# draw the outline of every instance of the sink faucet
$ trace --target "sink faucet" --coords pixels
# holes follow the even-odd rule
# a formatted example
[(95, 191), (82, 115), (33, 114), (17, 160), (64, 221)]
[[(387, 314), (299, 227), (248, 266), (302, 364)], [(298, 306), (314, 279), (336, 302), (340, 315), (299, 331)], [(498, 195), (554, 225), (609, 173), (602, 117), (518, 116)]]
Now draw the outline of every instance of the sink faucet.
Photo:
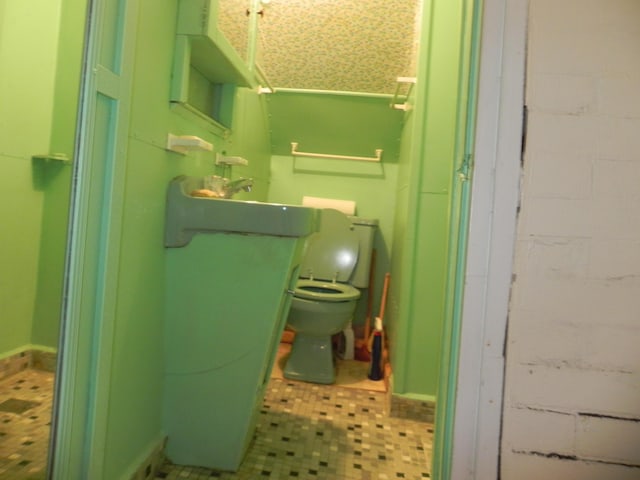
[(236, 193), (240, 191), (250, 192), (252, 188), (253, 184), (253, 179), (241, 177), (237, 180), (225, 182), (223, 189), (223, 197), (229, 199)]

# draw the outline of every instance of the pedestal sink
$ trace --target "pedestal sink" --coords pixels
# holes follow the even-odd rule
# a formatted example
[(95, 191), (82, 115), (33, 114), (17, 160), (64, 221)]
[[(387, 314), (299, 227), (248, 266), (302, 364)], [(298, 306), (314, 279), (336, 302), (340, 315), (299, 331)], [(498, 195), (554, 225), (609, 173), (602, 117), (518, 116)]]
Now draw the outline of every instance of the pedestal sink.
[(172, 463), (235, 471), (239, 467), (255, 430), (255, 426), (291, 302), (290, 292), (296, 283), (306, 237), (316, 229), (316, 210), (297, 206), (190, 197), (189, 192), (202, 187), (202, 177), (177, 177), (168, 186), (165, 244), (166, 248), (165, 343), (165, 367), (163, 428), (168, 437), (166, 453)]
[(167, 193), (167, 201), (165, 239), (165, 247), (180, 247), (188, 244), (195, 233), (227, 232), (290, 237), (306, 237), (316, 229), (316, 209), (299, 206), (216, 198), (192, 197), (189, 192), (203, 188), (204, 182), (203, 177), (178, 176), (171, 181)]

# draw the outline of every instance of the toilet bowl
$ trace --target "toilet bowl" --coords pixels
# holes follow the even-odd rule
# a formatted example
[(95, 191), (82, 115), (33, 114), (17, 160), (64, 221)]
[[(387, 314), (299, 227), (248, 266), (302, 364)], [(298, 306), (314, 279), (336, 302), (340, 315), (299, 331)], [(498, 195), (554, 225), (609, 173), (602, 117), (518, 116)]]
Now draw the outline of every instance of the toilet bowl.
[(359, 289), (368, 285), (360, 279), (368, 277), (368, 273), (375, 221), (358, 222), (358, 217), (349, 217), (336, 210), (324, 208), (321, 212), (319, 231), (311, 236), (301, 266), (301, 275), (296, 284), (287, 323), (290, 329), (297, 332), (283, 372), (285, 378), (324, 384), (335, 383), (335, 368), (331, 336), (340, 332), (352, 321), (358, 300), (361, 294)]

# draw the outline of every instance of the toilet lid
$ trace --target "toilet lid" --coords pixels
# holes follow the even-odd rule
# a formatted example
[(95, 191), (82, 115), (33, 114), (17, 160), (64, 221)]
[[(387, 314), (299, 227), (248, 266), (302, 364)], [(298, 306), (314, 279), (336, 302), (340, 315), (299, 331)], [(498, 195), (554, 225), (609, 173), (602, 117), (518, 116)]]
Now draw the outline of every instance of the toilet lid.
[(310, 237), (306, 252), (301, 265), (300, 277), (305, 278), (312, 277), (321, 280), (343, 282), (348, 282), (357, 262), (359, 246), (359, 239), (355, 231), (353, 231), (351, 221), (341, 212), (331, 209), (325, 209), (321, 211), (320, 230)]

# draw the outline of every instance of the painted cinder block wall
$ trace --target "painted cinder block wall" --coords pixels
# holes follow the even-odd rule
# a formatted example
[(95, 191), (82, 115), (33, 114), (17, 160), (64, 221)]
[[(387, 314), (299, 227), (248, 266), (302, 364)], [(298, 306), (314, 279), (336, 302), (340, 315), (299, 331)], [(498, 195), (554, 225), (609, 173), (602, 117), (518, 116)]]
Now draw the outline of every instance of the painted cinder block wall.
[(638, 321), (640, 285), (640, 2), (633, 0), (531, 0), (529, 7), (528, 51), (526, 97), (529, 114), (523, 170), (522, 190), (506, 352), (506, 375), (503, 422), (501, 479), (505, 480), (552, 479), (640, 479), (640, 325)]

